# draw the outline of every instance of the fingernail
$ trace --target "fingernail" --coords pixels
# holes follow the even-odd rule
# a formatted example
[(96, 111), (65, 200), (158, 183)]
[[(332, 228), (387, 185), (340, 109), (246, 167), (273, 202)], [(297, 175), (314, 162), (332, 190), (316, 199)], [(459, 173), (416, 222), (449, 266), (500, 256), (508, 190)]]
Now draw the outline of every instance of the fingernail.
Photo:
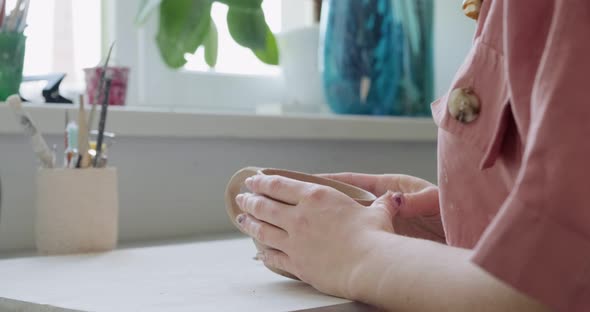
[(236, 221), (238, 224), (242, 224), (246, 218), (246, 215), (245, 214), (241, 214), (237, 216)]
[(397, 210), (398, 209), (403, 205), (403, 193), (397, 192), (392, 195), (393, 208)]
[(253, 180), (252, 177), (250, 177), (246, 179), (245, 182), (244, 182), (247, 187), (251, 187), (252, 181)]
[(244, 196), (243, 194), (238, 194), (235, 199), (236, 203), (240, 206), (242, 206), (242, 203)]

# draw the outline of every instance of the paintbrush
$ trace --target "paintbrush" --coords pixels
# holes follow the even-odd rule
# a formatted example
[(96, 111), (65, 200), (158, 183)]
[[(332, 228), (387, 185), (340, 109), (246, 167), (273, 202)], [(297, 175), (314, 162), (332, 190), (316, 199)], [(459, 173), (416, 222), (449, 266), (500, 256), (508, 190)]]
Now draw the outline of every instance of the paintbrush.
[(6, 1), (4, 0), (0, 0), (0, 30), (3, 29), (3, 24), (5, 16), (5, 9)]
[(108, 103), (111, 85), (112, 80), (110, 78), (106, 78), (105, 85), (103, 100), (101, 108), (101, 113), (99, 121), (99, 126), (97, 139), (96, 146), (96, 154), (94, 158), (94, 162), (93, 165), (95, 168), (98, 167), (101, 156), (102, 150), (102, 146), (104, 137), (104, 133), (106, 125), (106, 121), (108, 108)]
[(30, 137), (34, 152), (40, 161), (43, 168), (54, 168), (55, 164), (55, 160), (52, 152), (28, 113), (23, 110), (20, 96), (16, 95), (12, 95), (6, 101), (8, 105), (12, 110), (25, 133)]
[(65, 110), (65, 117), (64, 134), (64, 150), (67, 150), (68, 146), (68, 137), (67, 128), (69, 124), (70, 120), (69, 114), (68, 110)]
[(79, 108), (78, 123), (79, 131), (78, 144), (79, 156), (77, 161), (76, 168), (85, 168), (89, 167), (90, 163), (90, 156), (88, 152), (89, 146), (88, 134), (89, 132), (87, 125), (87, 119), (85, 110), (84, 105), (84, 96), (80, 94), (79, 101)]
[(26, 27), (27, 23), (26, 22), (29, 8), (30, 0), (24, 0), (24, 2), (20, 5), (24, 7), (21, 10), (19, 7), (19, 14), (16, 27), (16, 32), (21, 33), (23, 32)]
[(100, 95), (102, 94), (108, 66), (112, 51), (116, 41), (113, 41), (110, 47), (104, 64), (102, 69), (101, 76), (99, 82), (99, 86), (95, 93), (94, 99), (92, 99), (92, 106), (87, 124), (90, 131), (93, 128), (94, 118), (96, 111), (96, 106), (100, 100)]
[(20, 17), (22, 13), (21, 9), (20, 9), (23, 4), (23, 0), (18, 0), (16, 5), (15, 7), (7, 17), (6, 20), (6, 26), (4, 30), (4, 31), (11, 32), (17, 32), (18, 30), (19, 25)]

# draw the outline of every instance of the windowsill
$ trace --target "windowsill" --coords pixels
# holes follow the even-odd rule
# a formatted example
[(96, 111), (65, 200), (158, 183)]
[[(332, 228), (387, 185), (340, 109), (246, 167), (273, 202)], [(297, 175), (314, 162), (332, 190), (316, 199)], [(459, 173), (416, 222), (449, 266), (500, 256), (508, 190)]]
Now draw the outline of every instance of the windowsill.
[[(397, 141), (432, 142), (436, 141), (436, 126), (430, 118), (409, 118), (338, 115), (323, 113), (248, 113), (199, 111), (195, 109), (175, 108), (111, 107), (108, 112), (107, 129), (119, 136), (149, 137), (222, 138), (275, 139), (340, 140)], [(28, 104), (24, 107), (44, 134), (64, 134), (64, 110), (70, 110), (70, 116), (76, 116), (74, 105), (50, 104)], [(9, 134), (22, 133), (12, 113), (5, 103), (0, 102), (0, 134)]]

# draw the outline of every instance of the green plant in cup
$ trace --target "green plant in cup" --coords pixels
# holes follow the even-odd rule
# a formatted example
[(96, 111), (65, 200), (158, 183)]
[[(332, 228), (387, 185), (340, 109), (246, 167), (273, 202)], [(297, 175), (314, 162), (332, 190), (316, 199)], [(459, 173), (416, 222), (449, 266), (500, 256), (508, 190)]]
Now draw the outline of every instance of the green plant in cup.
[(10, 32), (0, 32), (0, 101), (4, 101), (8, 97), (14, 94), (18, 94), (22, 78), (26, 38), (22, 33)]

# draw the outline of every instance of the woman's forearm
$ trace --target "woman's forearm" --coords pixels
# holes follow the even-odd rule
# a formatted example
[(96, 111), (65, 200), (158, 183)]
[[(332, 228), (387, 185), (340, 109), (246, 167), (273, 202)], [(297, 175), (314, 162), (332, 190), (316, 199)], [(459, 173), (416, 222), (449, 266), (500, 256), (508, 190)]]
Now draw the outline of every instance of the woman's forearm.
[(469, 261), (471, 251), (447, 246), (429, 241), (399, 236), (386, 233), (376, 233), (371, 238), (375, 247), (355, 269), (349, 282), (348, 288), (353, 299), (394, 311), (547, 311), (545, 307), (525, 296), (491, 276)]

